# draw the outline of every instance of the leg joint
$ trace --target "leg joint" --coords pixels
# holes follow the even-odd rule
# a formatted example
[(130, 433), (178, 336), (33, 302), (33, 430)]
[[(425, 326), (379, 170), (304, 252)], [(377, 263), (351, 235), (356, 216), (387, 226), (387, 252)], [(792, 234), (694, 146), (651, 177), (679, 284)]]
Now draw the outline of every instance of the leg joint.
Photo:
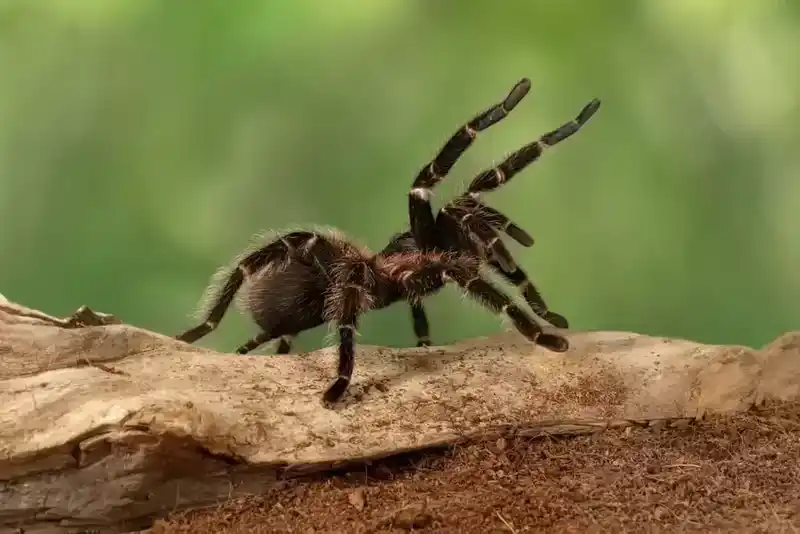
[(422, 187), (411, 188), (409, 195), (413, 197), (420, 199), (424, 201), (430, 200), (431, 192), (430, 188)]

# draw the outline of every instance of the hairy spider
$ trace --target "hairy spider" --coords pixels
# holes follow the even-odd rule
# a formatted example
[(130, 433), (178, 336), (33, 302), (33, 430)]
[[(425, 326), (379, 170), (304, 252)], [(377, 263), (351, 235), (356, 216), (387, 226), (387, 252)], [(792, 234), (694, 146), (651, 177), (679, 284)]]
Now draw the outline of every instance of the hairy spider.
[(537, 289), (515, 262), (497, 233), (502, 230), (524, 246), (532, 246), (533, 239), (503, 214), (480, 202), (479, 195), (497, 188), (539, 157), (544, 149), (572, 135), (595, 113), (601, 103), (595, 99), (585, 106), (577, 118), (516, 151), (496, 167), (478, 175), (464, 194), (447, 204), (435, 218), (429, 201), (431, 188), (441, 181), (479, 132), (502, 120), (530, 90), (530, 80), (522, 79), (501, 103), (493, 106), (461, 127), (417, 176), (408, 198), (411, 230), (395, 235), (387, 246), (377, 254), (357, 244), (335, 230), (285, 232), (272, 241), (240, 256), (212, 297), (204, 322), (175, 337), (190, 344), (216, 329), (240, 288), (247, 283), (243, 302), (262, 331), (237, 349), (237, 353), (246, 353), (271, 340), (280, 339), (277, 353), (288, 353), (297, 334), (327, 322), (335, 323), (340, 334), (338, 376), (322, 397), (330, 403), (340, 399), (350, 383), (354, 367), (355, 332), (360, 314), (404, 300), (410, 303), (418, 345), (429, 345), (428, 323), (421, 301), (452, 281), (495, 313), (504, 312), (527, 339), (559, 353), (568, 350), (568, 341), (560, 335), (546, 332), (482, 274), (481, 267), (487, 263), (520, 289), (535, 312), (556, 326), (567, 327), (564, 317), (549, 311)]
[(207, 318), (203, 323), (178, 335), (177, 339), (191, 343), (212, 331), (219, 323), (237, 292), (246, 281), (249, 285), (244, 302), (262, 331), (238, 349), (238, 353), (243, 354), (270, 340), (281, 337), (286, 341), (298, 333), (328, 322), (336, 323), (340, 340), (338, 377), (323, 395), (325, 401), (334, 402), (344, 394), (350, 382), (354, 367), (355, 332), (360, 315), (368, 311), (383, 308), (402, 299), (416, 304), (451, 281), (496, 313), (504, 312), (520, 332), (530, 340), (554, 351), (562, 352), (568, 349), (568, 342), (560, 335), (543, 332), (540, 326), (480, 274), (482, 259), (469, 253), (443, 251), (405, 251), (376, 254), (332, 230), (324, 231), (296, 231), (284, 233), (274, 240), (240, 257), (213, 299)]

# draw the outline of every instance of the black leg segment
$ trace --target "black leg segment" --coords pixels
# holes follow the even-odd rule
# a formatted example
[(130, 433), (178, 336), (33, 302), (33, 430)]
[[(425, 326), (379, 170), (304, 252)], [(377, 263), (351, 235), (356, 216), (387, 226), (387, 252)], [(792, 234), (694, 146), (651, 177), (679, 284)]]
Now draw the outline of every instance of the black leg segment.
[(265, 332), (261, 332), (239, 347), (236, 351), (237, 354), (246, 354), (254, 350), (263, 344), (274, 338), (271, 335)]
[(355, 324), (340, 324), (338, 329), (340, 338), (339, 353), (338, 376), (328, 388), (325, 392), (323, 396), (324, 401), (331, 403), (338, 401), (344, 394), (348, 387), (352, 379), (355, 361)]
[(429, 324), (425, 310), (421, 303), (411, 303), (411, 310), (414, 332), (417, 338), (417, 347), (430, 346), (431, 342), (429, 330)]
[(543, 332), (540, 326), (523, 312), (509, 297), (498, 290), (485, 279), (478, 277), (466, 280), (457, 275), (452, 278), (471, 296), (482, 303), (495, 313), (503, 312), (509, 317), (519, 332), (530, 340), (554, 352), (566, 352), (569, 347), (568, 341), (563, 336)]
[(497, 261), (489, 261), (490, 265), (506, 279), (510, 283), (514, 285), (521, 291), (526, 302), (536, 314), (544, 319), (556, 327), (565, 329), (569, 327), (567, 319), (560, 314), (550, 311), (541, 294), (536, 287), (534, 283), (530, 281), (524, 270), (517, 266), (513, 272), (505, 272)]
[(484, 171), (474, 178), (468, 189), (467, 193), (485, 193), (496, 189), (509, 181), (519, 172), (539, 158), (544, 150), (566, 139), (577, 132), (592, 116), (600, 108), (600, 100), (594, 99), (585, 106), (576, 119), (570, 121), (558, 128), (541, 136), (538, 140), (524, 146), (510, 155), (497, 167)]

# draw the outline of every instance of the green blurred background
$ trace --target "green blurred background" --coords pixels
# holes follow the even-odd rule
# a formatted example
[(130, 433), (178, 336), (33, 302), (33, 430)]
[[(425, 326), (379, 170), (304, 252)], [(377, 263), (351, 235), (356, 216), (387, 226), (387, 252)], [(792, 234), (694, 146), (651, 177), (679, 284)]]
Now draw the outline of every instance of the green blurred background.
[[(456, 193), (475, 174), (531, 139), (573, 117), (592, 96), (604, 103), (589, 125), (487, 199), (536, 236), (534, 248), (512, 248), (555, 310), (566, 315), (576, 329), (611, 329), (760, 346), (784, 331), (800, 328), (800, 72), (800, 2), (784, 0), (695, 0), (592, 2), (353, 0), (281, 1), (3, 0), (0, 5), (0, 291), (10, 299), (62, 316), (84, 304), (161, 333), (173, 334), (195, 323), (191, 317), (214, 270), (231, 260), (260, 230), (312, 223), (337, 226), (376, 250), (407, 223), (406, 194), (415, 174), (460, 124), (499, 99), (524, 75), (533, 79), (533, 91), (511, 117), (479, 138), (437, 192), (437, 203)], [(502, 330), (502, 322), (481, 308), (462, 303), (457, 289), (449, 288), (428, 302), (434, 341), (441, 344)], [(400, 305), (364, 317), (361, 342), (398, 346), (414, 344), (407, 305)], [(247, 318), (233, 312), (202, 344), (231, 351), (255, 331)], [(321, 346), (324, 326), (299, 338), (301, 350)]]

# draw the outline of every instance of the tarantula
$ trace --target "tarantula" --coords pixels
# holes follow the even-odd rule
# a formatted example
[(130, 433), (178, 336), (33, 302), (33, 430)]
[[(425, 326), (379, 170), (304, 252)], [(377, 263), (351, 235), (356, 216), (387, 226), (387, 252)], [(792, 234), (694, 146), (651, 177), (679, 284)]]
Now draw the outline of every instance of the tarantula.
[(488, 264), (522, 289), (535, 311), (558, 326), (566, 326), (567, 320), (547, 309), (538, 291), (515, 262), (496, 231), (501, 230), (522, 244), (530, 247), (534, 240), (504, 215), (480, 202), (479, 194), (496, 189), (540, 156), (544, 149), (574, 134), (599, 109), (600, 101), (592, 100), (573, 120), (516, 151), (495, 168), (480, 173), (462, 196), (447, 204), (435, 218), (429, 201), (431, 188), (443, 179), (479, 132), (502, 120), (530, 90), (530, 80), (522, 79), (505, 98), (461, 127), (418, 175), (409, 194), (410, 231), (395, 235), (383, 250), (375, 254), (335, 230), (285, 232), (272, 241), (240, 256), (214, 295), (204, 322), (175, 337), (190, 344), (216, 329), (241, 286), (248, 282), (244, 303), (262, 331), (236, 350), (242, 355), (271, 340), (279, 338), (278, 353), (288, 353), (296, 334), (328, 322), (337, 324), (339, 337), (338, 376), (322, 395), (326, 402), (336, 402), (346, 392), (354, 369), (355, 334), (360, 314), (385, 307), (402, 300), (410, 303), (419, 346), (429, 344), (428, 325), (421, 301), (452, 282), (495, 313), (503, 312), (526, 338), (555, 352), (566, 352), (569, 342), (560, 335), (547, 332), (482, 275), (481, 267)]

